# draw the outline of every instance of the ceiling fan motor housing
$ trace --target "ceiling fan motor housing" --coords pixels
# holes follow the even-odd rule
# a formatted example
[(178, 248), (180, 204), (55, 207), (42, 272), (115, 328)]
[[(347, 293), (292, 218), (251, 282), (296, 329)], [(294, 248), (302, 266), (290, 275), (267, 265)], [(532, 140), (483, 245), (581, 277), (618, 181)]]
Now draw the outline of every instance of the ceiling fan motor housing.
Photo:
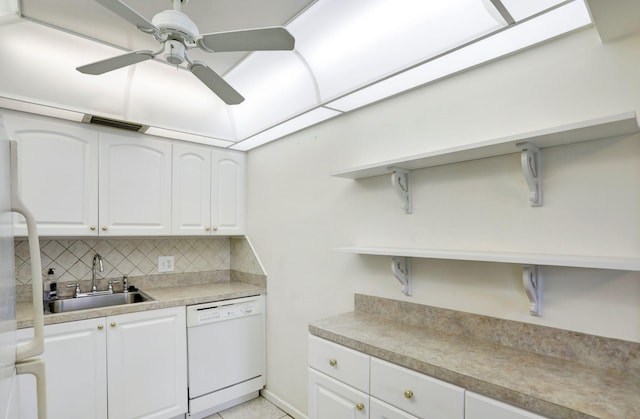
[(181, 12), (176, 10), (165, 10), (153, 16), (152, 24), (159, 29), (161, 34), (168, 34), (169, 38), (180, 38), (186, 42), (193, 43), (195, 38), (200, 34), (198, 28), (195, 24), (188, 16)]

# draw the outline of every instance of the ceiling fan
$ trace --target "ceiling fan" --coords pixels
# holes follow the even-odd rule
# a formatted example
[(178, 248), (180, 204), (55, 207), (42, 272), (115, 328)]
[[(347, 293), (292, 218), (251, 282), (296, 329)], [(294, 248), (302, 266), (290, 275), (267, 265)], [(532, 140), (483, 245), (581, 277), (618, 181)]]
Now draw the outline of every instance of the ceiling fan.
[(203, 62), (191, 60), (186, 51), (196, 47), (208, 52), (293, 50), (295, 42), (293, 37), (284, 27), (271, 27), (204, 34), (200, 34), (196, 25), (189, 17), (180, 11), (180, 5), (189, 0), (173, 0), (173, 9), (165, 10), (158, 13), (150, 21), (119, 0), (94, 0), (127, 21), (133, 24), (141, 31), (152, 35), (162, 46), (158, 51), (139, 50), (78, 67), (78, 71), (87, 74), (97, 75), (154, 58), (163, 53), (166, 61), (177, 66), (186, 62), (188, 70), (192, 73), (227, 104), (232, 105), (241, 103), (244, 99), (232, 86)]

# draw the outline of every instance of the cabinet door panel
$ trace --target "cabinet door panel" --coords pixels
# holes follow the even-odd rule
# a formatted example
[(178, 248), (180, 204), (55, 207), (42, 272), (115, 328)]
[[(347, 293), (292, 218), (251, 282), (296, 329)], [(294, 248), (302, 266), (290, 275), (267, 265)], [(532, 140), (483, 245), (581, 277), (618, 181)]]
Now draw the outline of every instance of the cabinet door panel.
[(496, 419), (544, 419), (544, 417), (505, 403), (467, 391), (465, 397), (465, 419), (483, 419), (487, 418)]
[(222, 235), (240, 235), (245, 233), (245, 202), (246, 184), (245, 175), (246, 169), (244, 153), (229, 151), (214, 150), (212, 156), (212, 224), (214, 229), (213, 234)]
[[(8, 112), (4, 119), (8, 135), (18, 143), (18, 181), (20, 193), (27, 207), (33, 212), (37, 222), (39, 234), (59, 236), (98, 235), (97, 229), (90, 230), (90, 226), (95, 226), (98, 221), (98, 142), (97, 133), (81, 125), (47, 118)], [(26, 226), (23, 216), (15, 214), (14, 233), (17, 237), (26, 235)]]
[(172, 146), (170, 142), (148, 138), (132, 137), (121, 134), (100, 133), (100, 199), (99, 210), (101, 235), (171, 235), (171, 169), (172, 159), (171, 152)]
[(309, 368), (308, 372), (309, 378), (309, 419), (365, 419), (369, 417), (369, 399), (368, 395), (357, 390), (314, 370)]
[[(107, 390), (106, 331), (104, 327), (104, 318), (100, 318), (45, 326), (44, 351), (43, 358), (45, 362), (48, 419), (62, 419), (107, 418)], [(35, 379), (30, 376), (19, 376), (20, 405), (21, 419), (37, 419), (37, 414), (35, 403)], [(34, 329), (23, 329), (19, 331), (19, 339), (26, 340), (32, 336)]]
[(169, 308), (109, 317), (107, 323), (109, 331), (107, 348), (109, 379), (108, 383), (110, 416), (116, 418), (167, 418), (186, 413), (187, 408), (186, 324), (184, 307)]
[(211, 147), (175, 143), (173, 147), (172, 216), (172, 234), (177, 235), (210, 235), (211, 225)]
[(374, 398), (370, 398), (370, 419), (418, 419), (417, 417), (403, 411), (394, 407)]

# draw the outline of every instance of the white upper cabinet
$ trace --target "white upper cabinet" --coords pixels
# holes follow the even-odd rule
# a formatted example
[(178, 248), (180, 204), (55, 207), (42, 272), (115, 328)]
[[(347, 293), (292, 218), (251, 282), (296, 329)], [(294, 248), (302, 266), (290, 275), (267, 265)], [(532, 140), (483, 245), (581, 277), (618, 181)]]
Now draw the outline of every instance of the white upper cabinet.
[(236, 235), (245, 234), (245, 154), (239, 152), (214, 149), (208, 147), (182, 143), (175, 143), (173, 153), (173, 174), (172, 193), (173, 197), (172, 218), (172, 234), (177, 235)]
[(246, 155), (241, 152), (222, 150), (212, 150), (212, 199), (212, 235), (240, 235), (245, 233), (246, 208), (245, 204), (246, 182)]
[[(240, 235), (245, 234), (246, 216), (246, 153), (175, 141), (134, 133), (9, 111), (1, 111), (9, 137), (18, 143), (18, 182), (21, 195), (26, 205), (35, 215), (39, 234), (43, 236), (99, 236)], [(14, 235), (26, 236), (26, 225), (23, 216), (16, 214), (14, 218)]]
[[(40, 235), (68, 236), (98, 235), (97, 225), (98, 221), (98, 133), (88, 127), (64, 121), (11, 112), (3, 113), (5, 124), (9, 138), (16, 141), (18, 145), (18, 178), (19, 192), (25, 204), (34, 214), (37, 221), (38, 231)], [(14, 235), (25, 236), (27, 232), (24, 218), (16, 213), (14, 220)]]
[(184, 143), (176, 143), (173, 150), (172, 215), (172, 233), (179, 235), (209, 235), (211, 230), (211, 148), (207, 147)]
[(171, 184), (172, 146), (171, 142), (144, 137), (136, 135), (100, 133), (100, 165), (99, 186), (100, 192), (99, 207), (101, 235), (171, 235)]

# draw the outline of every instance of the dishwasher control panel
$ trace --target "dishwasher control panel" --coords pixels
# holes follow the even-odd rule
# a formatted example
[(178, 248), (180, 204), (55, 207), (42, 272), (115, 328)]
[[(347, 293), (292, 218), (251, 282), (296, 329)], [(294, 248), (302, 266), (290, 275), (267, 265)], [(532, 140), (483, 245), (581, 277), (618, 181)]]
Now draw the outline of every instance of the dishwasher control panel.
[(187, 306), (187, 327), (191, 327), (214, 322), (230, 320), (235, 318), (263, 313), (264, 297), (262, 296), (250, 297), (206, 303), (197, 305)]

